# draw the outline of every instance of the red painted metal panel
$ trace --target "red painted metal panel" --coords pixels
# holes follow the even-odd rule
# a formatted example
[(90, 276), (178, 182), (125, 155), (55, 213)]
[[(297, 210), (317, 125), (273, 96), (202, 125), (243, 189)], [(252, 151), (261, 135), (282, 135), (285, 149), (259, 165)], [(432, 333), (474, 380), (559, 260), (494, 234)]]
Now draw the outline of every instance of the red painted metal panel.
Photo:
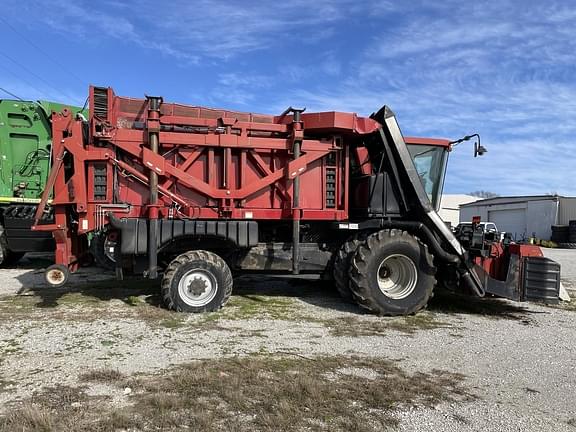
[(535, 245), (516, 244), (512, 244), (508, 247), (510, 247), (510, 253), (518, 255), (521, 257), (542, 257), (543, 255), (542, 251), (540, 247)]
[[(80, 256), (82, 245), (70, 225), (70, 208), (81, 218), (78, 234), (96, 229), (109, 212), (119, 217), (146, 217), (157, 213), (160, 218), (243, 219), (291, 219), (340, 221), (348, 219), (348, 184), (350, 173), (350, 145), (361, 141), (361, 135), (374, 132), (380, 125), (372, 119), (360, 117), (353, 113), (329, 112), (303, 114), (301, 123), (295, 123), (290, 115), (274, 116), (165, 103), (160, 104), (160, 115), (149, 109), (147, 100), (117, 97), (112, 90), (90, 88), (90, 137), (84, 142), (81, 122), (67, 113), (56, 115), (53, 121), (54, 146), (53, 154), (60, 158), (65, 150), (69, 165), (54, 161), (50, 184), (54, 184), (53, 206), (57, 209), (55, 225), (38, 229), (56, 230), (57, 262), (70, 264)], [(95, 167), (105, 164), (108, 189), (105, 199), (93, 199)], [(151, 169), (159, 176), (159, 207), (150, 205), (149, 179)], [(292, 211), (294, 176), (300, 176), (300, 202), (298, 211)], [(409, 143), (447, 146), (449, 141), (407, 137)], [(153, 131), (159, 131), (159, 150), (157, 154), (150, 149), (148, 138)], [(294, 160), (293, 149), (294, 141), (301, 141), (301, 156)], [(129, 204), (127, 208), (119, 210), (110, 205)], [(333, 195), (328, 199), (327, 179), (331, 180), (330, 191)]]

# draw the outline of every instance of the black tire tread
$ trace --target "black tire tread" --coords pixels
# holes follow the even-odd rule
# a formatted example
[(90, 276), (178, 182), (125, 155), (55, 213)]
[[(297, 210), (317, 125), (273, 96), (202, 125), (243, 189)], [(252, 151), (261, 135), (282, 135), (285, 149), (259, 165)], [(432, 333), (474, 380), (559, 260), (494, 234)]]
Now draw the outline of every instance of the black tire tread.
[[(397, 237), (406, 242), (415, 242), (419, 245), (423, 245), (425, 253), (424, 254), (427, 264), (435, 274), (436, 270), (433, 263), (433, 256), (428, 252), (428, 248), (426, 244), (421, 242), (419, 238), (406, 231), (394, 229), (379, 231), (369, 236), (358, 248), (351, 262), (350, 269), (350, 288), (358, 304), (362, 307), (376, 314), (387, 316), (399, 315), (394, 312), (383, 311), (378, 306), (376, 301), (372, 297), (368, 284), (368, 277), (365, 273), (367, 259), (377, 248), (381, 244)], [(428, 295), (404, 313), (407, 315), (412, 314), (426, 307), (427, 303), (433, 297), (433, 289), (435, 284), (431, 285)]]
[(225, 290), (223, 299), (217, 308), (209, 308), (206, 306), (197, 312), (215, 311), (222, 308), (228, 301), (232, 293), (233, 280), (231, 271), (225, 261), (215, 253), (203, 250), (193, 250), (184, 253), (178, 256), (169, 264), (164, 273), (161, 285), (161, 297), (167, 309), (179, 312), (183, 311), (181, 307), (174, 302), (171, 293), (171, 286), (175, 274), (181, 266), (189, 262), (198, 260), (208, 262), (221, 270), (225, 277), (223, 286)]
[(90, 243), (90, 252), (94, 258), (97, 266), (107, 270), (114, 271), (116, 267), (116, 264), (108, 258), (104, 252), (105, 236), (107, 235), (104, 233), (96, 233), (93, 237)]
[(0, 224), (0, 267), (2, 267), (15, 264), (23, 257), (25, 253), (21, 252), (14, 252), (8, 249), (8, 245), (3, 225)]
[(360, 233), (349, 238), (338, 250), (334, 262), (333, 275), (336, 289), (343, 299), (349, 302), (355, 302), (356, 300), (350, 286), (349, 270), (351, 261), (359, 245), (367, 238), (368, 234), (366, 233)]

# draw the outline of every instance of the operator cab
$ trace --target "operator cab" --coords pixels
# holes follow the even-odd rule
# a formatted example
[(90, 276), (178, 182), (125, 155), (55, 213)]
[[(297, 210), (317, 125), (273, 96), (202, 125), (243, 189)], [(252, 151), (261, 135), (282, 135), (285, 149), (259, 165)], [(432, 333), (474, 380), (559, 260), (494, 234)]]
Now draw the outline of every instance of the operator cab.
[[(388, 164), (380, 136), (376, 134), (354, 149), (355, 154), (352, 158), (351, 209), (358, 217), (401, 217), (401, 212), (390, 176), (393, 170)], [(441, 139), (414, 137), (405, 137), (404, 140), (409, 153), (414, 164), (414, 168), (420, 179), (427, 197), (435, 210), (439, 211), (448, 159), (448, 154), (451, 149), (450, 141)]]
[(426, 193), (429, 199), (436, 211), (440, 210), (440, 204), (448, 159), (448, 153), (450, 148), (444, 140), (406, 138), (407, 147)]

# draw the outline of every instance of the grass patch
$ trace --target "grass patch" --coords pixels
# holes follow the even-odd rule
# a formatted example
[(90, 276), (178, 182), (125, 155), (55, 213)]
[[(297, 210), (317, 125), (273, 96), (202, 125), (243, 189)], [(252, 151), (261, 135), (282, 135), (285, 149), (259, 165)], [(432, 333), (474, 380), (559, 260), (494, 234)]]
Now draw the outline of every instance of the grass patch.
[(8, 431), (37, 432), (50, 432), (55, 431), (54, 426), (55, 422), (54, 415), (47, 408), (28, 402), (18, 409), (10, 412), (2, 419), (0, 419), (0, 430), (8, 432)]
[(246, 319), (251, 319), (263, 317), (273, 319), (293, 319), (298, 309), (296, 307), (292, 299), (279, 297), (251, 294), (246, 294), (242, 295), (233, 295), (229, 301), (222, 310), (216, 313), (212, 314), (212, 319), (216, 319), (220, 318), (233, 320)]
[(22, 351), (22, 348), (20, 344), (17, 340), (16, 338), (12, 339), (9, 339), (4, 341), (4, 346), (0, 348), (0, 353), (10, 355), (8, 354), (12, 354), (17, 353)]
[(158, 324), (159, 326), (170, 329), (174, 329), (183, 327), (186, 324), (184, 318), (180, 316), (172, 316), (161, 320)]
[(99, 369), (95, 369), (88, 372), (84, 373), (79, 376), (80, 381), (85, 382), (112, 383), (115, 383), (125, 379), (125, 376), (121, 372), (116, 369), (108, 368), (103, 368)]
[(110, 340), (101, 340), (100, 342), (102, 346), (108, 347), (113, 346), (117, 344), (117, 342)]
[(450, 328), (454, 325), (442, 321), (434, 314), (428, 311), (422, 311), (417, 314), (403, 317), (377, 317), (373, 316), (359, 317), (346, 317), (320, 321), (329, 328), (332, 335), (337, 336), (380, 336), (389, 334), (391, 330), (411, 335), (420, 330), (428, 330), (440, 328)]
[[(388, 360), (370, 358), (323, 357), (319, 358), (252, 356), (250, 357), (200, 361), (166, 371), (161, 375), (137, 376), (113, 381), (118, 390), (128, 385), (135, 391), (130, 397), (131, 404), (120, 410), (101, 400), (88, 399), (81, 390), (59, 389), (55, 396), (34, 398), (8, 412), (6, 417), (0, 419), (0, 431), (27, 430), (112, 430), (125, 429), (147, 431), (163, 430), (250, 431), (306, 430), (319, 431), (379, 431), (396, 426), (398, 421), (392, 415), (394, 410), (416, 406), (433, 406), (442, 401), (459, 401), (474, 399), (462, 386), (463, 375), (437, 371), (410, 375)], [(115, 373), (99, 371), (88, 376), (89, 380), (107, 379)]]
[[(317, 323), (328, 327), (334, 336), (361, 336), (384, 335), (393, 330), (412, 335), (417, 331), (448, 327), (447, 323), (442, 321), (442, 314), (473, 314), (495, 319), (509, 319), (530, 323), (530, 310), (500, 299), (490, 298), (480, 299), (440, 292), (431, 300), (427, 311), (422, 311), (413, 316), (394, 318), (369, 317), (362, 314), (324, 320), (306, 309), (294, 298), (301, 298), (304, 302), (323, 308), (335, 308), (347, 312), (362, 312), (357, 308), (343, 304), (333, 289), (326, 289), (325, 285), (305, 280), (285, 280), (257, 275), (237, 279), (234, 294), (223, 309), (217, 312), (200, 314), (184, 314), (166, 310), (162, 305), (157, 281), (134, 279), (123, 281), (104, 281), (80, 287), (73, 291), (43, 288), (27, 295), (11, 296), (0, 299), (0, 319), (24, 320), (56, 320), (91, 321), (99, 319), (130, 318), (145, 322), (149, 326), (159, 329), (182, 329), (225, 330), (219, 323), (225, 321), (256, 319), (267, 319)], [(576, 311), (576, 301), (561, 307)]]
[(12, 387), (16, 384), (16, 382), (8, 380), (2, 379), (4, 378), (0, 377), (0, 393), (6, 392), (10, 391)]
[(111, 280), (94, 282), (89, 285), (82, 285), (73, 289), (68, 288), (43, 288), (27, 290), (19, 295), (13, 296), (4, 296), (0, 298), (0, 316), (14, 310), (22, 309), (27, 311), (31, 309), (56, 310), (65, 307), (69, 308), (75, 306), (97, 308), (102, 308), (108, 305), (110, 301), (116, 301), (131, 305), (139, 301), (141, 296), (148, 296), (157, 295), (158, 289), (157, 281), (134, 279), (130, 279), (123, 281)]
[(93, 321), (97, 319), (122, 318), (134, 318), (142, 320), (157, 327), (175, 328), (186, 317), (175, 318), (178, 314), (162, 308), (158, 291), (157, 281), (138, 281), (130, 280), (125, 282), (111, 281), (100, 282), (74, 290), (46, 288), (14, 296), (5, 296), (0, 299), (0, 319), (36, 321), (49, 320)]
[(52, 411), (65, 411), (87, 401), (89, 398), (84, 392), (83, 388), (60, 385), (48, 387), (42, 391), (33, 395), (30, 402), (42, 408), (48, 409)]

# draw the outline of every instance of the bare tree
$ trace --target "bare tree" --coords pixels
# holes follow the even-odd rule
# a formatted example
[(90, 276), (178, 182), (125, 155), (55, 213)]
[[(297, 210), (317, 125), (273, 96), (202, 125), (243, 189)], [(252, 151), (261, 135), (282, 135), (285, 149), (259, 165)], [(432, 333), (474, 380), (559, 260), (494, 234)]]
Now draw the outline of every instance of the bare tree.
[(481, 190), (477, 190), (479, 191), (470, 192), (469, 195), (476, 196), (474, 197), (484, 198), (484, 199), (497, 197), (500, 195), (493, 192)]

